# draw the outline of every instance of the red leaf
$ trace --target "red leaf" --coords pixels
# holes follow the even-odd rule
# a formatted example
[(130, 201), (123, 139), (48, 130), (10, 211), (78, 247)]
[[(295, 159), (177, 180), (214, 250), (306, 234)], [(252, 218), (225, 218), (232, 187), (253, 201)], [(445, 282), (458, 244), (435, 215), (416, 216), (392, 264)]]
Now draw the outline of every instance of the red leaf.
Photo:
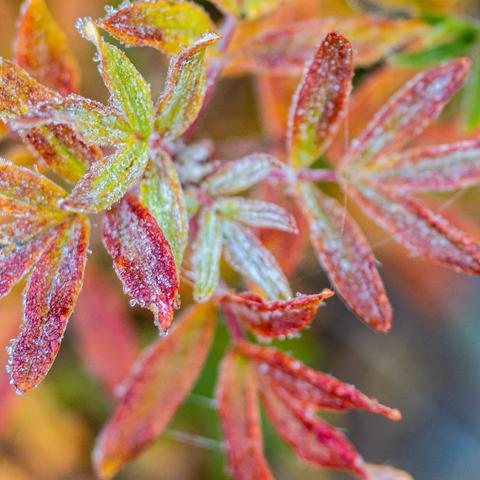
[(67, 39), (53, 19), (44, 0), (27, 0), (23, 6), (18, 26), (18, 32), (15, 45), (15, 54), (16, 62), (38, 80), (65, 95), (78, 89), (79, 77), (79, 70), (73, 55), (67, 45)]
[(363, 479), (367, 479), (362, 467), (363, 460), (354, 448), (342, 434), (329, 424), (307, 411), (292, 398), (285, 398), (281, 399), (262, 384), (262, 398), (268, 417), (280, 435), (298, 455), (304, 461), (318, 467), (325, 467), (336, 468), (349, 471)]
[(235, 480), (274, 480), (263, 453), (263, 444), (258, 405), (257, 387), (252, 369), (249, 362), (235, 351), (231, 351), (227, 354), (222, 363), (218, 381), (218, 389), (217, 393), (218, 409), (225, 441), (229, 465)]
[(329, 375), (310, 369), (297, 360), (275, 349), (241, 342), (238, 347), (239, 351), (250, 359), (254, 364), (262, 383), (268, 384), (278, 394), (284, 393), (293, 397), (306, 408), (323, 409), (341, 411), (355, 409), (364, 410), (385, 416), (395, 421), (400, 419), (401, 415), (397, 410), (386, 407), (380, 404), (375, 400), (369, 398), (354, 387), (344, 383)]
[(296, 168), (307, 167), (327, 149), (338, 129), (345, 115), (351, 88), (351, 82), (353, 74), (352, 49), (347, 39), (336, 33), (329, 33), (317, 51), (302, 80), (295, 95), (291, 108), (289, 132), (289, 152), (291, 164)]
[(215, 311), (211, 303), (198, 304), (186, 311), (167, 337), (161, 337), (143, 353), (126, 382), (123, 393), (112, 417), (104, 427), (97, 441), (93, 456), (97, 472), (101, 478), (110, 478), (128, 461), (140, 453), (161, 433), (193, 386), (207, 355), (214, 331), (215, 321)]
[(289, 335), (298, 331), (306, 327), (310, 324), (318, 309), (324, 300), (334, 295), (334, 292), (328, 289), (324, 289), (321, 293), (314, 295), (308, 295), (297, 297), (292, 300), (267, 302), (263, 298), (251, 293), (243, 293), (239, 294), (229, 293), (223, 296), (221, 301), (228, 306), (235, 315), (252, 331), (261, 338), (275, 338)]
[(440, 113), (443, 107), (459, 89), (467, 77), (470, 67), (470, 60), (463, 58), (436, 67), (429, 71), (421, 73), (413, 79), (387, 102), (377, 113), (357, 139), (352, 142), (351, 148), (343, 161), (345, 167), (353, 164), (367, 168), (375, 164), (379, 156), (399, 150), (404, 144), (420, 134)]
[(391, 328), (392, 310), (384, 289), (382, 281), (376, 267), (374, 256), (361, 230), (340, 204), (332, 198), (325, 195), (315, 187), (307, 184), (299, 184), (297, 190), (299, 194), (299, 205), (303, 210), (309, 221), (311, 240), (321, 264), (330, 277), (333, 284), (346, 303), (359, 318), (378, 331), (386, 332)]
[(127, 376), (139, 352), (139, 342), (128, 315), (128, 305), (124, 306), (125, 297), (113, 286), (112, 277), (107, 275), (101, 269), (92, 267), (87, 273), (80, 297), (76, 308), (73, 326), (77, 339), (76, 346), (85, 365), (112, 395), (116, 388)]
[(156, 221), (146, 208), (132, 195), (128, 194), (113, 208), (106, 213), (104, 223), (104, 242), (108, 251), (113, 258), (115, 269), (124, 286), (125, 292), (129, 295), (141, 306), (150, 309), (154, 314), (156, 323), (161, 331), (167, 331), (173, 319), (173, 305), (178, 289), (178, 283), (174, 258), (170, 247)]
[(366, 174), (366, 179), (384, 186), (392, 187), (405, 192), (447, 191), (459, 188), (464, 188), (479, 183), (480, 179), (480, 139), (470, 140), (447, 145), (441, 145), (414, 149), (384, 157), (379, 162), (378, 167)]
[(381, 465), (365, 464), (365, 471), (367, 472), (368, 480), (413, 480), (413, 477), (406, 472), (389, 466)]
[(87, 217), (70, 216), (55, 229), (56, 238), (51, 242), (41, 256), (30, 277), (25, 291), (24, 308), (25, 323), (20, 335), (16, 340), (11, 351), (9, 361), (9, 371), (11, 380), (17, 391), (22, 393), (38, 385), (45, 376), (52, 365), (59, 350), (61, 341), (81, 287), (86, 259), (89, 229)]
[(469, 274), (480, 274), (480, 246), (468, 238), (465, 233), (452, 226), (441, 216), (424, 207), (414, 199), (406, 195), (389, 190), (383, 189), (378, 186), (374, 189), (366, 185), (358, 184), (349, 190), (354, 199), (364, 208), (366, 212), (386, 230), (392, 234), (397, 241), (407, 247), (412, 253)]

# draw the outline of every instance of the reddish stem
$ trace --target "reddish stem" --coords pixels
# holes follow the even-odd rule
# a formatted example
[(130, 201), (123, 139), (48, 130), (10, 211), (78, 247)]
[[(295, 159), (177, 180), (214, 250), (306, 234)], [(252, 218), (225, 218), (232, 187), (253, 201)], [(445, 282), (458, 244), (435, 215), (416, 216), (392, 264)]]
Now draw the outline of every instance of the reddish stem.
[(298, 173), (298, 179), (300, 180), (316, 182), (316, 181), (331, 182), (338, 182), (339, 179), (336, 171), (328, 169), (319, 169), (315, 170), (303, 170)]
[(238, 321), (236, 316), (229, 306), (223, 305), (223, 311), (226, 322), (232, 337), (234, 341), (239, 341), (244, 340), (245, 337), (242, 329)]

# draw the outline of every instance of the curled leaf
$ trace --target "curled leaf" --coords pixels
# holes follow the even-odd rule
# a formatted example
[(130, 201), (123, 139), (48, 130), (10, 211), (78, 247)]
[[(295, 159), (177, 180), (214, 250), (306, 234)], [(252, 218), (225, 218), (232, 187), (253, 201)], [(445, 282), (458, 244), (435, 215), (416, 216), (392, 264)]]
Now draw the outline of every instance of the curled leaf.
[(277, 262), (273, 256), (261, 243), (250, 229), (230, 220), (224, 219), (222, 222), (222, 229), (225, 246), (225, 254), (226, 258), (232, 267), (242, 275), (253, 282), (271, 299), (287, 299), (292, 297), (292, 293), (287, 279), (281, 270)]
[(101, 478), (110, 478), (129, 460), (136, 456), (150, 444), (164, 429), (193, 386), (205, 360), (213, 337), (215, 322), (215, 310), (211, 302), (193, 306), (185, 312), (167, 337), (162, 337), (146, 349), (132, 370), (122, 389), (122, 393), (113, 415), (104, 427), (97, 440), (93, 456), (97, 472)]
[(105, 84), (110, 92), (113, 103), (116, 108), (124, 113), (132, 129), (145, 139), (150, 135), (152, 127), (153, 109), (149, 86), (144, 79), (125, 54), (118, 48), (104, 41), (91, 19), (79, 22), (80, 32), (96, 46), (100, 59), (100, 71)]
[(384, 289), (382, 281), (376, 267), (374, 256), (363, 234), (354, 221), (337, 201), (325, 195), (312, 185), (304, 183), (298, 185), (299, 205), (304, 210), (309, 222), (311, 240), (321, 264), (331, 279), (335, 287), (346, 303), (358, 317), (374, 329), (385, 332), (389, 330), (391, 326), (392, 310)]
[(376, 168), (366, 173), (366, 180), (406, 192), (447, 191), (459, 188), (464, 188), (476, 184), (480, 181), (480, 140), (476, 139), (448, 145), (442, 145), (415, 149), (390, 155), (379, 160)]
[(480, 246), (467, 237), (465, 233), (452, 226), (441, 216), (424, 207), (417, 201), (409, 196), (376, 186), (376, 188), (358, 183), (351, 191), (351, 195), (365, 210), (376, 221), (387, 231), (391, 233), (397, 241), (405, 246), (413, 253), (465, 273), (480, 274)]
[(215, 200), (215, 208), (224, 216), (233, 220), (243, 223), (248, 226), (257, 227), (269, 228), (292, 233), (298, 233), (295, 218), (287, 210), (272, 203), (238, 197), (226, 197)]
[(11, 348), (9, 362), (9, 372), (12, 383), (19, 392), (25, 392), (38, 385), (45, 376), (55, 360), (69, 319), (77, 299), (82, 283), (87, 254), (89, 223), (85, 216), (70, 216), (55, 229), (55, 237), (41, 255), (30, 277), (25, 291), (24, 308), (24, 325), (21, 333)]
[(102, 28), (117, 39), (129, 45), (140, 46), (150, 46), (169, 54), (176, 54), (183, 48), (188, 47), (206, 32), (214, 30), (214, 25), (209, 16), (200, 6), (190, 2), (186, 2), (166, 0), (157, 0), (153, 1), (139, 1), (125, 6), (111, 13), (96, 23)]
[(354, 387), (338, 380), (334, 377), (307, 367), (297, 360), (273, 348), (259, 346), (243, 342), (238, 345), (238, 350), (252, 361), (262, 384), (267, 385), (279, 395), (295, 398), (304, 409), (341, 411), (356, 409), (382, 415), (396, 421), (401, 418), (400, 412), (382, 405), (375, 400), (369, 398)]
[(227, 354), (222, 363), (219, 376), (217, 390), (218, 413), (220, 417), (230, 468), (236, 480), (274, 480), (263, 453), (263, 445), (257, 394), (257, 388), (252, 368), (246, 359), (233, 350)]
[(15, 44), (15, 57), (17, 64), (26, 70), (35, 78), (63, 95), (76, 91), (79, 83), (79, 69), (73, 54), (67, 45), (66, 37), (55, 22), (50, 13), (44, 0), (26, 0), (23, 5), (18, 26), (18, 31)]
[(336, 468), (348, 471), (366, 480), (367, 478), (363, 470), (363, 460), (355, 449), (342, 434), (329, 424), (305, 410), (299, 405), (294, 398), (288, 398), (281, 399), (262, 385), (262, 399), (268, 417), (280, 435), (302, 460), (317, 467), (325, 467)]
[(206, 48), (218, 40), (219, 36), (214, 33), (207, 33), (190, 47), (171, 60), (164, 92), (158, 101), (155, 108), (156, 112), (154, 127), (158, 134), (164, 137), (176, 139), (181, 136), (196, 119), (204, 100), (206, 81), (206, 71), (204, 63)]
[(353, 141), (350, 150), (344, 159), (344, 167), (351, 165), (357, 167), (368, 168), (374, 166), (380, 156), (396, 151), (419, 134), (438, 116), (445, 105), (462, 85), (468, 74), (470, 67), (470, 60), (463, 58), (446, 63), (418, 75), (388, 101), (377, 113), (357, 139)]
[(222, 297), (221, 302), (229, 306), (230, 310), (235, 314), (238, 319), (260, 338), (276, 338), (291, 335), (309, 326), (322, 302), (335, 294), (330, 289), (324, 289), (321, 293), (314, 295), (306, 295), (297, 297), (291, 300), (267, 302), (261, 297), (249, 292), (239, 294), (229, 293)]
[(226, 163), (220, 168), (204, 182), (205, 187), (211, 195), (232, 195), (247, 190), (267, 177), (270, 173), (276, 169), (280, 169), (284, 166), (272, 155), (254, 153), (243, 158)]
[(136, 302), (141, 306), (150, 309), (154, 314), (156, 323), (162, 332), (168, 329), (173, 319), (173, 305), (178, 289), (178, 283), (174, 258), (170, 247), (155, 219), (148, 211), (133, 195), (128, 194), (113, 208), (106, 213), (104, 221), (104, 243), (114, 262), (114, 267), (116, 272), (123, 284), (125, 292)]
[(347, 39), (336, 33), (330, 33), (326, 37), (313, 57), (313, 61), (309, 64), (292, 102), (289, 123), (288, 137), (290, 163), (296, 169), (307, 167), (317, 159), (328, 147), (337, 131), (345, 115), (351, 88), (351, 83), (353, 75), (352, 48)]
[(177, 271), (180, 269), (188, 237), (188, 218), (182, 188), (176, 171), (171, 159), (165, 151), (157, 151), (154, 158), (150, 161), (140, 185), (140, 201), (145, 205), (156, 220), (163, 232), (174, 254)]
[(116, 152), (93, 164), (88, 171), (75, 186), (69, 197), (62, 202), (62, 207), (66, 209), (88, 213), (94, 213), (107, 209), (120, 199), (140, 178), (146, 167), (149, 157), (149, 148), (146, 142), (132, 142), (120, 145)]
[(216, 213), (213, 209), (206, 209), (200, 213), (199, 222), (199, 229), (194, 243), (192, 260), (195, 283), (194, 288), (194, 298), (199, 302), (204, 301), (211, 297), (218, 283), (220, 272), (220, 262), (222, 250), (222, 238), (221, 221)]

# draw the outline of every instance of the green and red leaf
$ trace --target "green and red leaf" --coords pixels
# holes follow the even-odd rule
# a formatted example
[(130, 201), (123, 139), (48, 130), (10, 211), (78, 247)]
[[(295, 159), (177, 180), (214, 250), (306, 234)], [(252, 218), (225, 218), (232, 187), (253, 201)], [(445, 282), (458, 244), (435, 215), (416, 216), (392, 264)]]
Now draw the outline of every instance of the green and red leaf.
[(153, 1), (139, 1), (114, 11), (101, 20), (97, 22), (99, 26), (117, 39), (131, 46), (150, 46), (168, 54), (177, 54), (182, 49), (189, 47), (205, 33), (213, 31), (215, 27), (209, 16), (199, 5), (189, 2), (166, 0), (157, 0)]
[(351, 88), (353, 74), (352, 47), (347, 39), (336, 33), (330, 33), (325, 38), (313, 57), (313, 61), (309, 64), (292, 102), (290, 115), (288, 136), (289, 158), (290, 164), (297, 169), (307, 167), (312, 163), (327, 149), (338, 130), (341, 122), (345, 115)]
[(165, 88), (155, 107), (155, 114), (154, 127), (157, 133), (163, 138), (175, 139), (179, 137), (187, 130), (197, 117), (203, 104), (206, 88), (205, 52), (207, 47), (218, 41), (219, 37), (216, 33), (207, 33), (190, 47), (182, 52), (171, 60), (167, 77)]
[(267, 302), (261, 297), (253, 293), (246, 292), (237, 294), (233, 293), (228, 293), (221, 298), (222, 303), (228, 306), (231, 312), (251, 331), (261, 338), (269, 339), (288, 336), (308, 327), (316, 314), (323, 301), (333, 296), (334, 292), (325, 288), (320, 294), (298, 296), (291, 300)]
[(468, 238), (466, 234), (448, 223), (444, 218), (421, 205), (418, 201), (407, 195), (383, 188), (378, 185), (374, 188), (368, 185), (358, 184), (350, 190), (350, 194), (364, 209), (367, 213), (400, 243), (409, 249), (412, 253), (462, 272), (472, 274), (480, 274), (480, 245)]
[(345, 302), (359, 318), (375, 329), (384, 332), (390, 330), (392, 317), (392, 310), (381, 279), (376, 267), (375, 259), (366, 239), (358, 226), (341, 205), (334, 199), (325, 195), (315, 187), (305, 183), (297, 185), (299, 205), (303, 210), (309, 221), (310, 235), (312, 243), (316, 251), (319, 261), (331, 279), (334, 286)]
[(66, 37), (52, 17), (44, 0), (26, 0), (23, 5), (18, 26), (18, 31), (15, 44), (15, 57), (17, 64), (23, 68), (39, 81), (64, 95), (76, 91), (79, 84), (79, 69), (73, 54), (68, 46)]
[(132, 370), (122, 389), (121, 397), (113, 415), (98, 437), (93, 455), (96, 469), (101, 478), (110, 478), (128, 461), (150, 445), (156, 437), (160, 435), (194, 385), (208, 352), (213, 335), (216, 315), (212, 303), (197, 304), (186, 311), (167, 337), (161, 337), (152, 345), (146, 349)]
[(343, 167), (361, 167), (365, 169), (373, 167), (381, 156), (397, 151), (403, 146), (421, 133), (440, 113), (445, 105), (463, 84), (470, 70), (470, 60), (462, 58), (438, 66), (426, 72), (420, 73), (390, 99), (377, 113), (361, 134), (352, 143), (350, 150), (343, 160)]
[(284, 441), (291, 447), (302, 460), (316, 467), (326, 467), (346, 470), (365, 480), (368, 480), (363, 468), (363, 460), (359, 454), (346, 438), (336, 429), (310, 412), (305, 410), (294, 398), (281, 398), (271, 391), (265, 385), (261, 385), (262, 399), (268, 418)]
[(365, 179), (370, 182), (377, 183), (384, 187), (391, 187), (403, 192), (447, 191), (455, 189), (468, 187), (480, 183), (480, 139), (475, 139), (453, 144), (419, 148), (386, 156), (379, 160), (375, 169), (366, 172)]
[(307, 367), (297, 360), (273, 348), (256, 345), (243, 342), (237, 346), (239, 352), (248, 357), (254, 366), (261, 383), (266, 385), (278, 395), (295, 398), (298, 403), (302, 405), (304, 409), (341, 411), (350, 410), (364, 410), (372, 413), (379, 414), (396, 421), (401, 419), (400, 412), (382, 405), (377, 401), (368, 397), (352, 386), (340, 381), (334, 377)]
[(142, 307), (150, 309), (154, 314), (156, 323), (162, 333), (167, 331), (173, 320), (173, 307), (178, 289), (178, 283), (174, 258), (170, 247), (155, 219), (149, 212), (132, 194), (128, 194), (113, 208), (106, 213), (104, 220), (104, 243), (114, 262), (114, 267), (116, 272), (123, 284), (125, 292)]
[(234, 350), (228, 353), (222, 363), (219, 376), (217, 390), (218, 413), (220, 418), (226, 447), (226, 451), (233, 476), (237, 480), (274, 480), (263, 453), (263, 444), (258, 403), (258, 395), (254, 372), (248, 360)]
[(26, 285), (24, 304), (24, 327), (12, 347), (9, 360), (9, 372), (12, 383), (19, 392), (23, 393), (38, 385), (48, 372), (56, 357), (68, 322), (76, 302), (82, 283), (87, 254), (89, 223), (85, 216), (69, 216), (65, 221), (55, 228), (55, 235), (39, 258)]

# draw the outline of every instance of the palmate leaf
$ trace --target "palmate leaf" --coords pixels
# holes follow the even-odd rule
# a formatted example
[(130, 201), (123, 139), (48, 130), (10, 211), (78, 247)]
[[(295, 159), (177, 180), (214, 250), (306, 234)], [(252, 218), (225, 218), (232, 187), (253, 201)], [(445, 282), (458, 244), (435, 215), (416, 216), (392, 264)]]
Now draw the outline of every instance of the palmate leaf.
[(79, 70), (73, 54), (67, 45), (66, 37), (52, 18), (44, 0), (26, 0), (23, 5), (17, 29), (17, 35), (15, 43), (15, 58), (17, 63), (39, 81), (64, 95), (76, 91), (79, 83)]
[(354, 448), (342, 434), (326, 422), (306, 411), (291, 397), (282, 399), (262, 384), (262, 399), (268, 418), (283, 439), (296, 453), (300, 459), (317, 467), (327, 467), (340, 469), (348, 471), (366, 480), (367, 478), (362, 469), (363, 460)]
[(452, 144), (419, 148), (389, 155), (379, 159), (375, 168), (365, 173), (365, 180), (375, 183), (387, 188), (391, 187), (404, 192), (449, 191), (455, 189), (468, 187), (480, 182), (480, 140), (476, 139)]
[(101, 478), (110, 478), (128, 461), (140, 453), (161, 433), (193, 386), (205, 360), (213, 337), (215, 322), (215, 309), (211, 303), (202, 303), (189, 308), (178, 321), (168, 337), (162, 337), (145, 350), (138, 362), (133, 368), (123, 387), (123, 392), (113, 415), (98, 437), (93, 456), (96, 469)]
[(458, 59), (419, 74), (387, 102), (367, 126), (357, 139), (353, 141), (350, 150), (342, 161), (347, 176), (350, 169), (366, 169), (374, 167), (380, 157), (399, 150), (406, 143), (422, 132), (426, 126), (437, 117), (445, 105), (457, 91), (466, 79), (470, 68), (470, 61), (466, 59)]
[(299, 296), (291, 300), (267, 302), (261, 297), (249, 292), (237, 294), (231, 293), (224, 295), (221, 299), (222, 304), (227, 305), (230, 311), (250, 330), (262, 339), (269, 339), (287, 336), (295, 333), (309, 326), (322, 302), (335, 294), (330, 289), (324, 289), (320, 294)]
[(93, 164), (88, 171), (75, 186), (70, 195), (62, 204), (63, 208), (75, 211), (90, 213), (95, 213), (106, 209), (122, 198), (125, 193), (140, 179), (147, 165), (149, 158), (149, 145), (145, 142), (136, 142), (132, 141), (119, 146), (116, 152)]
[(215, 27), (209, 16), (199, 5), (189, 2), (166, 0), (157, 0), (153, 1), (138, 1), (133, 4), (129, 4), (110, 13), (103, 19), (98, 21), (97, 24), (117, 39), (129, 45), (138, 46), (150, 46), (169, 54), (177, 54), (182, 49), (188, 47), (197, 40), (206, 32), (212, 32)]
[(382, 188), (377, 184), (374, 189), (370, 185), (358, 183), (350, 191), (351, 195), (365, 210), (374, 219), (399, 242), (407, 247), (412, 253), (469, 274), (480, 274), (480, 246), (468, 238), (465, 233), (450, 225), (444, 218), (424, 207), (417, 201), (406, 194), (398, 193), (391, 189)]
[(181, 268), (184, 251), (187, 245), (188, 233), (188, 217), (181, 185), (171, 158), (162, 150), (151, 152), (154, 156), (150, 161), (140, 185), (139, 199), (147, 208), (156, 220), (171, 247), (175, 260), (178, 272)]
[(273, 300), (280, 299), (288, 299), (292, 297), (292, 293), (287, 279), (281, 270), (275, 258), (261, 243), (251, 230), (234, 221), (222, 219), (222, 231), (225, 247), (225, 257), (231, 266), (239, 273), (251, 281), (263, 291), (268, 298)]
[(210, 195), (233, 195), (247, 190), (258, 183), (269, 175), (274, 170), (283, 168), (282, 164), (274, 157), (270, 155), (254, 153), (245, 157), (224, 164), (212, 175), (204, 182), (204, 186)]
[(263, 445), (259, 411), (258, 410), (258, 396), (254, 373), (249, 361), (234, 350), (228, 353), (221, 364), (217, 387), (217, 394), (218, 412), (221, 422), (230, 468), (236, 480), (274, 480), (263, 453)]
[(19, 392), (24, 392), (38, 385), (48, 372), (58, 352), (68, 320), (72, 312), (81, 287), (86, 260), (89, 231), (89, 222), (84, 216), (69, 216), (53, 230), (54, 236), (40, 256), (26, 285), (24, 304), (24, 324), (21, 333), (12, 346), (9, 359), (9, 374), (12, 383)]
[[(70, 128), (64, 125), (57, 125), (47, 127), (24, 129), (20, 131), (21, 136), (34, 150), (39, 157), (47, 166), (67, 180), (75, 183), (85, 172), (88, 165), (101, 158), (101, 152), (94, 147), (86, 145), (78, 135)], [(0, 59), (0, 100), (0, 119), (6, 122), (14, 121), (19, 117), (23, 117), (36, 110), (37, 105), (45, 102), (50, 103), (61, 102), (62, 98), (56, 93), (39, 83), (27, 74), (24, 70), (8, 60)]]
[(196, 301), (201, 302), (210, 298), (213, 294), (218, 282), (220, 274), (220, 261), (223, 243), (222, 235), (221, 220), (214, 209), (205, 209), (200, 213), (198, 222), (199, 224), (197, 236), (194, 242), (192, 262), (195, 283), (194, 288), (194, 297)]
[(88, 19), (77, 23), (81, 34), (95, 45), (100, 59), (99, 68), (104, 82), (110, 93), (112, 101), (117, 110), (123, 112), (131, 127), (143, 140), (147, 139), (152, 130), (153, 109), (150, 90), (147, 83), (125, 54), (119, 49), (103, 40), (98, 30), (92, 21)]
[(308, 219), (311, 240), (321, 264), (331, 279), (335, 287), (346, 303), (356, 315), (374, 329), (385, 332), (391, 328), (392, 310), (384, 289), (383, 283), (377, 270), (374, 256), (361, 230), (340, 204), (334, 199), (327, 196), (315, 187), (305, 183), (299, 183), (297, 187), (299, 205), (303, 210)]
[(349, 41), (337, 33), (329, 33), (315, 54), (312, 63), (309, 64), (293, 100), (290, 113), (288, 137), (289, 161), (292, 166), (297, 169), (307, 167), (317, 159), (328, 147), (337, 131), (346, 111), (351, 88), (351, 82), (353, 74), (352, 49)]
[(104, 244), (113, 259), (115, 270), (123, 284), (125, 292), (136, 302), (141, 306), (149, 309), (154, 313), (156, 324), (161, 332), (166, 332), (173, 320), (173, 305), (177, 295), (178, 285), (174, 258), (170, 247), (155, 219), (143, 205), (131, 194), (127, 194), (116, 206), (107, 212), (104, 218)]
[(320, 18), (291, 22), (278, 26), (267, 23), (253, 36), (248, 36), (230, 51), (226, 53), (229, 61), (226, 67), (226, 74), (233, 74), (249, 71), (259, 74), (294, 75), (301, 75), (305, 68), (305, 63), (311, 59), (318, 46), (329, 32), (335, 31), (345, 36), (353, 45), (353, 60), (356, 66), (370, 66), (386, 56), (393, 50), (407, 44), (421, 35), (426, 27), (422, 22), (415, 20), (393, 20), (367, 16), (351, 16), (349, 17), (334, 17)]
[(206, 85), (205, 51), (208, 46), (216, 42), (220, 37), (214, 33), (208, 33), (203, 36), (190, 47), (181, 52), (171, 60), (167, 77), (165, 88), (155, 107), (155, 115), (154, 128), (161, 137), (174, 139), (180, 137), (196, 119), (203, 103)]
[(272, 203), (238, 197), (220, 197), (214, 203), (215, 207), (220, 214), (225, 217), (252, 227), (260, 227), (274, 229), (291, 233), (298, 233), (295, 218), (287, 210)]

